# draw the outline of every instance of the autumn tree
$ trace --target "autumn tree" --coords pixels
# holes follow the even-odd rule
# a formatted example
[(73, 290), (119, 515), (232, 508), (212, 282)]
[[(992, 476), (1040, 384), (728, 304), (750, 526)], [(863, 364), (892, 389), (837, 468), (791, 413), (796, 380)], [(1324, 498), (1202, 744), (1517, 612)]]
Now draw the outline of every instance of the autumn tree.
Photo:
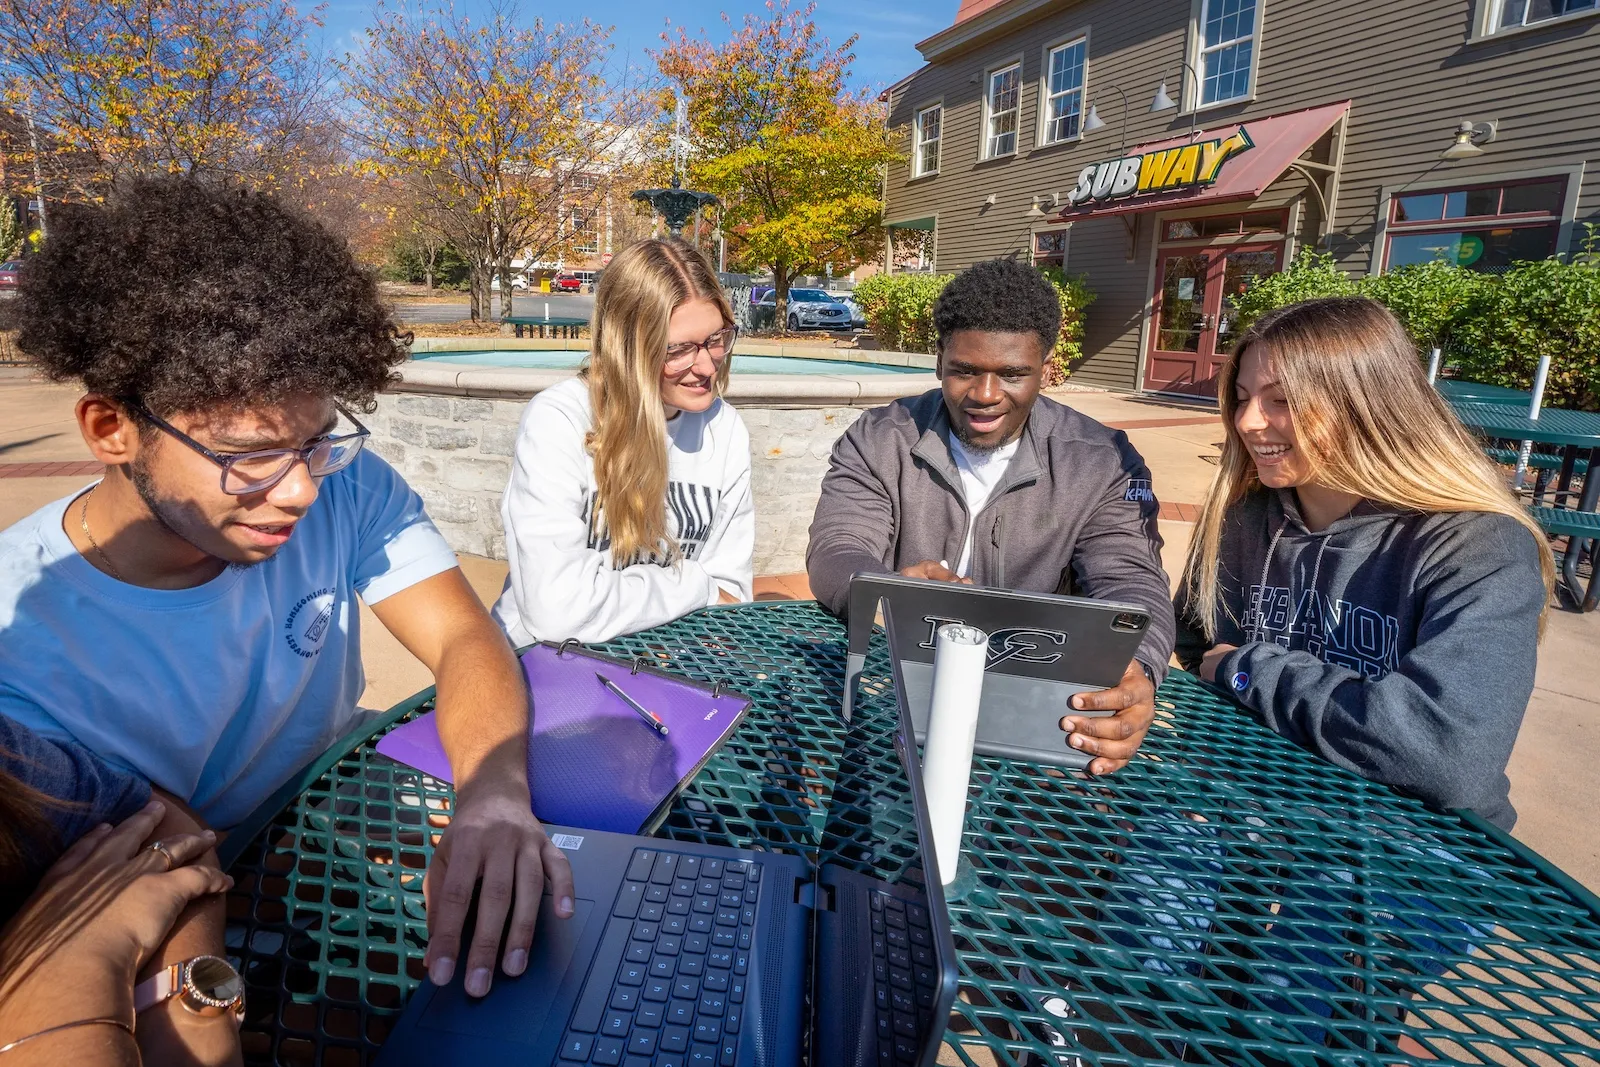
[(655, 55), (660, 70), (687, 102), (690, 145), (688, 176), (691, 186), (718, 194), (724, 204), (723, 229), (735, 260), (772, 271), (779, 323), (784, 321), (788, 288), (795, 277), (828, 268), (844, 273), (873, 255), (881, 244), (883, 167), (897, 156), (881, 107), (870, 95), (846, 90), (855, 36), (836, 48), (819, 35), (813, 17), (815, 4), (795, 8), (789, 0), (768, 0), (765, 15), (749, 14), (738, 28), (724, 15), (732, 36), (722, 45), (679, 29)]
[(493, 3), (477, 25), (448, 6), (428, 11), (379, 3), (363, 49), (342, 64), (345, 83), (360, 112), (356, 128), (374, 172), (405, 184), (430, 221), (472, 264), (471, 313), (475, 320), (488, 314), (490, 280), (498, 276), (508, 293), (512, 259), (543, 259), (560, 252), (573, 238), (570, 222), (574, 206), (602, 195), (594, 174), (613, 174), (641, 115), (642, 97), (622, 79), (607, 79), (610, 30), (585, 20), (572, 25), (548, 25), (538, 18), (523, 26), (513, 2)]
[(0, 103), (33, 122), (28, 150), (35, 156), (23, 170), (39, 165), (38, 183), (51, 198), (97, 199), (121, 176), (138, 173), (188, 173), (274, 187), (299, 166), (307, 132), (328, 125), (332, 117), (324, 64), (305, 49), (305, 37), (316, 18), (301, 15), (285, 0), (0, 0)]

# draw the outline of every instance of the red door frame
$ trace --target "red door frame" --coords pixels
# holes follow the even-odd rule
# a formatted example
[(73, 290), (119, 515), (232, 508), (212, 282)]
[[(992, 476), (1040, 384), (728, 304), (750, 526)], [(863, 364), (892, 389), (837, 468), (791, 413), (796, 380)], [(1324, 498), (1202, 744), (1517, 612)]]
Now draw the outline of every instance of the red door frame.
[[(1282, 270), (1286, 239), (1265, 241), (1243, 241), (1224, 243), (1158, 246), (1152, 288), (1147, 343), (1144, 349), (1141, 381), (1145, 390), (1207, 396), (1215, 396), (1215, 374), (1227, 357), (1224, 351), (1219, 351), (1217, 329), (1222, 308), (1227, 258), (1231, 253), (1277, 251), (1279, 266)], [(1152, 381), (1153, 363), (1163, 350), (1158, 349), (1166, 264), (1170, 259), (1195, 255), (1208, 257), (1205, 274), (1205, 295), (1201, 308), (1202, 322), (1198, 349), (1195, 353), (1172, 351), (1170, 357), (1193, 361), (1197, 373), (1194, 380), (1186, 382), (1173, 378), (1158, 384)], [(1211, 372), (1203, 378), (1199, 378), (1198, 372), (1203, 366)]]

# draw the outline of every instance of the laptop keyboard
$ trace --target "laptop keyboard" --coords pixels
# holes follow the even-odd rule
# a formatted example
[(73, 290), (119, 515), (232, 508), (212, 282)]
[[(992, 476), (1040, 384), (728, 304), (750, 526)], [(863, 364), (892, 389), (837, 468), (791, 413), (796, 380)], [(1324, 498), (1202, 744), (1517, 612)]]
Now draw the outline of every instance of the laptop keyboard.
[(916, 1062), (920, 1051), (919, 1035), (929, 1032), (930, 1017), (938, 990), (932, 935), (927, 908), (885, 892), (869, 892), (872, 930), (871, 942), (877, 1036), (877, 1061), (880, 1067), (895, 1067)]
[(638, 848), (634, 852), (581, 997), (571, 1017), (558, 1060), (563, 1064), (594, 1064), (606, 1067), (733, 1067), (737, 1058), (738, 1036), (745, 1023), (746, 995), (760, 887), (761, 865)]

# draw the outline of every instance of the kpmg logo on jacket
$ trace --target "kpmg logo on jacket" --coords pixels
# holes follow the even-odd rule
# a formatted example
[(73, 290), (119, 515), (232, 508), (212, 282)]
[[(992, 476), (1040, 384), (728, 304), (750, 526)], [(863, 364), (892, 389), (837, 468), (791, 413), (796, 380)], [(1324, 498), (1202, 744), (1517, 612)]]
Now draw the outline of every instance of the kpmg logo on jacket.
[[(1061, 660), (1063, 652), (1047, 652), (1046, 643), (1052, 644), (1058, 649), (1064, 646), (1069, 636), (1066, 632), (1024, 627), (1014, 627), (991, 631), (984, 669), (990, 669), (999, 663), (1013, 660), (1020, 663), (1049, 664)], [(936, 634), (940, 627), (949, 624), (964, 624), (964, 620), (924, 615), (924, 622), (929, 625), (928, 634), (918, 647), (929, 649), (936, 649)]]
[(1095, 201), (1112, 201), (1128, 197), (1210, 185), (1216, 181), (1223, 165), (1233, 157), (1253, 147), (1254, 143), (1243, 126), (1230, 136), (1091, 164), (1080, 172), (1076, 185), (1068, 194), (1069, 205), (1079, 206)]
[(333, 587), (324, 587), (307, 594), (297, 601), (287, 616), (284, 627), (284, 636), (291, 649), (299, 656), (309, 659), (317, 655), (320, 651), (331, 625), (336, 604)]
[(1124, 501), (1133, 501), (1151, 503), (1155, 501), (1152, 483), (1149, 479), (1130, 479), (1124, 497)]

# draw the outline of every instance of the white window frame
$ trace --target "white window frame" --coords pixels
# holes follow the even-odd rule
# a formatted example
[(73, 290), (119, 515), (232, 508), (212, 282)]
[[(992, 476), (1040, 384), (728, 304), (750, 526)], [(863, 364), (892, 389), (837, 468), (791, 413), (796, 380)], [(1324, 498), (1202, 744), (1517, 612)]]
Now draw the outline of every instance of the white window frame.
[(1575, 11), (1534, 22), (1524, 22), (1520, 25), (1501, 28), (1500, 24), (1506, 5), (1512, 0), (1476, 0), (1471, 40), (1479, 40), (1490, 37), (1499, 37), (1509, 34), (1538, 31), (1545, 28), (1575, 20), (1600, 16), (1600, 3), (1594, 7)]
[[(1209, 47), (1205, 45), (1205, 28), (1207, 7), (1222, 0), (1193, 0), (1187, 56), (1194, 72), (1179, 71), (1183, 86), (1181, 93), (1183, 113), (1198, 112), (1255, 99), (1257, 93), (1266, 0), (1254, 0), (1254, 19), (1249, 33)], [(1251, 43), (1248, 89), (1244, 94), (1208, 102), (1204, 102), (1205, 60), (1207, 55), (1238, 45), (1248, 39)]]
[[(1038, 147), (1076, 142), (1083, 136), (1082, 123), (1086, 110), (1088, 71), (1088, 32), (1086, 30), (1044, 46), (1039, 85)], [(1077, 87), (1057, 94), (1051, 92), (1051, 73), (1054, 54), (1079, 46), (1083, 48), (1082, 76)], [(1054, 123), (1050, 114), (1052, 101), (1058, 96), (1066, 96), (1075, 93), (1078, 97), (1078, 130), (1069, 137), (1051, 138)]]
[[(914, 179), (936, 175), (939, 171), (942, 154), (942, 138), (944, 126), (943, 109), (943, 99), (929, 103), (913, 111), (912, 133), (911, 177)], [(939, 112), (939, 136), (933, 139), (934, 153), (933, 165), (925, 169), (922, 164), (922, 150), (929, 142), (924, 140), (922, 120), (924, 115), (935, 111)]]
[[(1021, 149), (1022, 61), (1020, 55), (986, 71), (984, 81), (983, 114), (980, 143), (980, 159), (986, 160), (1012, 157), (1018, 155)], [(991, 150), (995, 135), (991, 129), (998, 114), (992, 111), (995, 78), (1014, 71), (1016, 99), (1014, 106), (1001, 114), (1009, 113), (1015, 115), (1012, 149), (1003, 152)]]

